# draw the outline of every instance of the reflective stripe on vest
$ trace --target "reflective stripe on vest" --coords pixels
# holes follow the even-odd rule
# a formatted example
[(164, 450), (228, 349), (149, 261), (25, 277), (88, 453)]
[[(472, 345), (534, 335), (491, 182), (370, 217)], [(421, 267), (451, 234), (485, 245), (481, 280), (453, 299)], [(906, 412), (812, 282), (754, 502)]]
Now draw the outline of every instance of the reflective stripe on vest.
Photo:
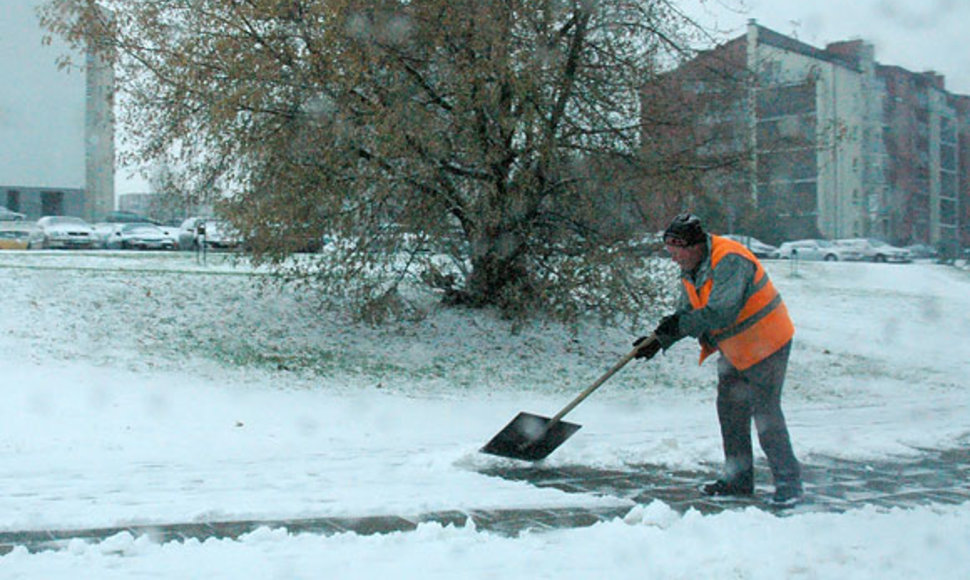
[(705, 341), (701, 341), (700, 364), (718, 349), (737, 370), (744, 370), (763, 360), (780, 349), (791, 340), (794, 334), (794, 327), (784, 303), (760, 263), (750, 251), (742, 245), (732, 240), (711, 235), (711, 277), (698, 289), (686, 277), (682, 280), (691, 304), (695, 310), (706, 307), (713, 287), (713, 272), (722, 258), (730, 254), (737, 254), (752, 262), (757, 267), (753, 279), (755, 291), (745, 302), (735, 320), (727, 327), (709, 332), (710, 338), (716, 342), (716, 348)]

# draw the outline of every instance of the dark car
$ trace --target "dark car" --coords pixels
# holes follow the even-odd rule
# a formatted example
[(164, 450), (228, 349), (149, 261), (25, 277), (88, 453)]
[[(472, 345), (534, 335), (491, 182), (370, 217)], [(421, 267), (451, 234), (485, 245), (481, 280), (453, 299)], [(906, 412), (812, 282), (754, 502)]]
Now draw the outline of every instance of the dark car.
[(102, 220), (102, 222), (111, 223), (148, 223), (158, 225), (156, 221), (136, 213), (125, 211), (113, 211), (106, 214)]
[(918, 243), (909, 245), (904, 248), (909, 251), (910, 255), (913, 259), (934, 259), (939, 256), (939, 252), (937, 248), (929, 244)]

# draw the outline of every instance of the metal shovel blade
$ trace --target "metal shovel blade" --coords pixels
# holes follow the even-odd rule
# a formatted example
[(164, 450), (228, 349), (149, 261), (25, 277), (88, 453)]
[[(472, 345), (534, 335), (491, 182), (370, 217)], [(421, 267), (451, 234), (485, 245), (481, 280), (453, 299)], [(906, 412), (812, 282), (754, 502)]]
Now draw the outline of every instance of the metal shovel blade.
[[(563, 417), (597, 389), (608, 379), (637, 355), (643, 341), (638, 341), (632, 350), (627, 354), (610, 369), (551, 418), (521, 412), (480, 450), (481, 452), (511, 458), (531, 461), (542, 460), (582, 427), (578, 424), (562, 421)], [(657, 341), (655, 335), (651, 335), (650, 340)]]
[(537, 461), (546, 457), (567, 439), (580, 429), (580, 425), (560, 420), (554, 422), (548, 418), (524, 412), (520, 413), (488, 442), (480, 451), (488, 454), (529, 461)]

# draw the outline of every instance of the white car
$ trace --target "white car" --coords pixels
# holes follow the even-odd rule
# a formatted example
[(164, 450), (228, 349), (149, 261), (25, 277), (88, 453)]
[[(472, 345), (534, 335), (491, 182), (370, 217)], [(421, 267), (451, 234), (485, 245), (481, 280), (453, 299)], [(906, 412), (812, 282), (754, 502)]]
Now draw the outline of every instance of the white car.
[(822, 239), (805, 239), (795, 241), (783, 242), (779, 248), (780, 258), (786, 259), (836, 261), (851, 260), (863, 260), (861, 252), (848, 247), (840, 246), (830, 241)]
[(780, 252), (778, 247), (765, 243), (751, 236), (735, 234), (726, 234), (721, 236), (736, 241), (742, 244), (758, 258), (762, 258), (775, 259), (780, 258)]
[(0, 221), (23, 221), (26, 216), (22, 213), (13, 211), (9, 209), (5, 206), (0, 206)]
[(100, 242), (93, 227), (81, 218), (68, 216), (46, 216), (39, 219), (37, 223), (37, 229), (30, 237), (28, 244), (29, 248), (54, 249), (91, 249), (99, 246)]
[(852, 238), (836, 240), (836, 243), (840, 246), (853, 249), (857, 251), (861, 254), (861, 259), (876, 262), (884, 262), (907, 263), (912, 261), (912, 255), (910, 251), (906, 249), (893, 246), (883, 241), (872, 238)]
[(170, 239), (175, 249), (179, 249), (179, 225), (166, 224), (162, 224), (158, 226), (166, 237)]
[(177, 245), (174, 239), (166, 234), (160, 227), (150, 223), (123, 223), (113, 232), (109, 235), (105, 242), (104, 247), (108, 249), (164, 250), (175, 250)]
[(208, 217), (190, 217), (183, 221), (178, 233), (178, 248), (185, 250), (197, 250), (200, 246), (200, 240), (204, 240), (206, 248), (213, 249), (234, 249), (241, 245), (241, 240), (232, 227), (228, 222)]

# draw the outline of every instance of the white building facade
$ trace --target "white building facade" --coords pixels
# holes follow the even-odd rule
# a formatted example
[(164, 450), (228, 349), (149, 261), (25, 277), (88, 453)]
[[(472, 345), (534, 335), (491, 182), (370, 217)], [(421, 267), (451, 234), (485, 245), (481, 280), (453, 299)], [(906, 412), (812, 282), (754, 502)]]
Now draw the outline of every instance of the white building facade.
[(43, 44), (44, 33), (35, 10), (44, 2), (40, 0), (18, 0), (5, 4), (0, 26), (0, 112), (0, 204), (36, 219), (44, 215), (73, 215), (93, 220), (114, 209), (114, 127), (113, 104), (114, 76), (112, 64), (93, 52), (74, 56), (75, 67), (64, 70), (58, 69), (57, 58), (69, 52), (69, 48), (55, 40), (49, 47)]
[[(801, 217), (813, 220), (823, 236), (833, 238), (862, 236), (867, 233), (867, 206), (876, 185), (870, 177), (880, 172), (874, 166), (879, 163), (878, 150), (871, 141), (879, 126), (876, 108), (880, 105), (871, 98), (875, 81), (871, 47), (865, 47), (862, 58), (853, 59), (818, 50), (753, 24), (747, 28), (748, 67), (756, 79), (752, 87), (758, 130), (754, 132), (755, 161), (757, 178), (753, 184), (753, 195), (757, 198), (768, 195), (785, 196), (796, 203), (777, 204), (799, 211)], [(787, 139), (796, 139), (798, 147), (786, 146)]]

